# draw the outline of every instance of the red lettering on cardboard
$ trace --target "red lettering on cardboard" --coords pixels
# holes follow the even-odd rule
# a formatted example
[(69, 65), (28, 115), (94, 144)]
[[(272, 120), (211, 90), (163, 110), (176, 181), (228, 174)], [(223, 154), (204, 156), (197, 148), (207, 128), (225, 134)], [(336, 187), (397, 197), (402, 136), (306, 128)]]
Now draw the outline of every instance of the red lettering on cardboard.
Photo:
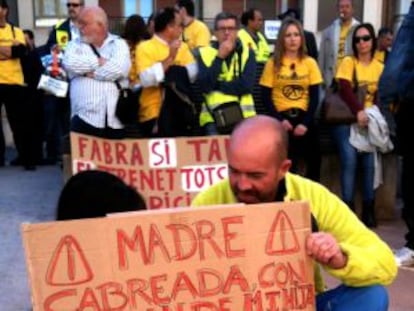
[(299, 252), (300, 248), (297, 236), (294, 230), (293, 225), (290, 219), (286, 213), (282, 210), (277, 213), (277, 214), (275, 219), (271, 226), (270, 231), (267, 238), (265, 249), (266, 255), (284, 255)]
[(158, 161), (153, 162), (152, 164), (156, 166), (167, 166), (171, 165), (171, 158), (169, 142), (166, 138), (165, 140), (161, 141), (157, 141), (152, 144), (151, 147), (151, 151), (153, 155), (159, 158)]
[[(70, 235), (65, 235), (60, 241), (55, 250), (48, 267), (46, 275), (46, 283), (53, 286), (64, 286), (82, 284), (91, 281), (94, 275), (86, 258), (83, 251), (74, 236)], [(57, 274), (58, 266), (66, 271), (66, 274), (62, 273)]]

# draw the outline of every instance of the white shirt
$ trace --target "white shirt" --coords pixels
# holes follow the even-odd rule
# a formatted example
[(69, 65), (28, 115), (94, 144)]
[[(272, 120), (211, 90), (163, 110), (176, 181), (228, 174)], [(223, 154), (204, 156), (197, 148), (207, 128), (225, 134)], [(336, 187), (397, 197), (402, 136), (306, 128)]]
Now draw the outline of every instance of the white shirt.
[[(71, 111), (72, 116), (77, 115), (85, 122), (97, 128), (104, 128), (107, 126), (116, 129), (124, 128), (122, 124), (115, 115), (115, 110), (119, 92), (117, 87), (114, 81), (118, 80), (122, 86), (128, 86), (128, 75), (131, 64), (130, 60), (129, 49), (125, 41), (117, 36), (110, 34), (109, 33), (102, 46), (97, 49), (99, 53), (106, 61), (105, 65), (99, 66), (98, 59), (89, 44), (82, 42), (80, 38), (69, 42), (64, 54), (63, 65), (68, 73), (70, 81), (70, 89)], [(89, 72), (94, 72), (94, 79), (85, 76)]]
[(80, 38), (80, 33), (79, 29), (72, 21), (71, 19), (69, 22), (69, 23), (71, 34), (71, 40), (75, 40), (79, 38)]

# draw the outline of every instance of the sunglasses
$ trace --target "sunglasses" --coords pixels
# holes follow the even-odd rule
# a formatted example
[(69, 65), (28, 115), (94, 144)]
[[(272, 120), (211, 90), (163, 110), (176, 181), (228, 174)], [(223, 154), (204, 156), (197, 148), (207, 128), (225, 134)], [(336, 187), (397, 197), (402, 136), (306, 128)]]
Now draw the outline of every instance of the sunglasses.
[(66, 4), (67, 8), (72, 7), (78, 7), (82, 5), (78, 3), (68, 3)]
[(291, 79), (295, 80), (299, 77), (298, 76), (296, 72), (296, 67), (295, 63), (292, 63), (289, 67), (292, 72)]
[(372, 39), (370, 35), (366, 35), (362, 36), (359, 36), (361, 37), (357, 36), (355, 38), (355, 42), (358, 43), (361, 41), (367, 42), (368, 41)]

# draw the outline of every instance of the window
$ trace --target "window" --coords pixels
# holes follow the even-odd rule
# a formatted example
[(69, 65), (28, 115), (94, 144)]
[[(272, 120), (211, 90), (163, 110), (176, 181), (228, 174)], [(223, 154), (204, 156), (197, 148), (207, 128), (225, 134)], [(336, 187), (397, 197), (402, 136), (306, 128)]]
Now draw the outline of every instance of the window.
[(54, 25), (60, 20), (67, 18), (67, 13), (66, 4), (67, 0), (34, 0), (35, 22), (35, 27), (49, 27)]

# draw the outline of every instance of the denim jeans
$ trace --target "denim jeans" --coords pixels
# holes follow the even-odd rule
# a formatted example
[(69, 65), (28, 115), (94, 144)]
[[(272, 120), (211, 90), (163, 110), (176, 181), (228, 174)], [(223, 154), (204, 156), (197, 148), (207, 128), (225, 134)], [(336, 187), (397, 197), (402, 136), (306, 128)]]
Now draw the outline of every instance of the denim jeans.
[[(414, 2), (412, 2), (408, 13), (405, 17), (395, 37), (392, 49), (387, 59), (386, 65), (380, 79), (379, 90), (379, 96), (381, 104), (386, 113), (390, 111), (390, 105), (394, 103), (398, 103), (398, 110), (395, 116), (397, 145), (397, 150), (402, 156), (403, 162), (402, 177), (401, 181), (402, 187), (403, 209), (402, 216), (407, 226), (408, 232), (405, 237), (406, 239), (406, 246), (414, 251), (414, 193), (413, 189), (414, 169), (414, 153), (412, 150), (412, 129), (414, 110), (414, 59), (413, 55), (414, 51)], [(393, 115), (387, 119), (391, 121), (391, 130), (393, 123)]]
[(62, 152), (62, 137), (70, 132), (69, 131), (70, 111), (68, 99), (66, 98), (58, 98), (52, 95), (46, 95), (43, 102), (44, 104), (44, 112), (46, 152), (46, 157), (47, 159), (56, 161), (61, 156)]
[(205, 124), (203, 128), (204, 129), (204, 133), (206, 136), (210, 136), (219, 135), (217, 128), (214, 122), (210, 122), (206, 124)]
[(320, 294), (316, 296), (317, 311), (387, 311), (388, 309), (389, 300), (387, 291), (384, 286), (378, 285), (363, 287), (351, 287), (343, 285), (338, 286), (338, 287)]
[(354, 201), (355, 191), (355, 184), (357, 173), (357, 167), (359, 161), (362, 169), (362, 176), (363, 180), (362, 187), (362, 191), (363, 201), (374, 201), (374, 154), (372, 153), (360, 152), (350, 144), (349, 140), (350, 134), (350, 125), (339, 125), (333, 127), (332, 130), (333, 137), (338, 149), (341, 167), (341, 172), (340, 176), (341, 184), (341, 192), (342, 200), (349, 203)]

